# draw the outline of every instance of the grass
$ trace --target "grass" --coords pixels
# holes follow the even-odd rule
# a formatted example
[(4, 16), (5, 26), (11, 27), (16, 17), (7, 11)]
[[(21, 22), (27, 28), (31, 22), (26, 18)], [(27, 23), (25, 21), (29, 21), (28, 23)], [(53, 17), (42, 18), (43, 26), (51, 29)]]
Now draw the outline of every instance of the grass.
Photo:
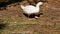
[[(24, 29), (26, 26), (29, 26), (29, 25), (36, 25), (40, 23), (36, 21), (35, 23), (34, 21), (18, 21), (17, 19), (16, 21), (12, 21), (10, 17), (5, 17), (4, 21), (3, 22), (5, 24), (1, 25), (0, 34), (13, 34), (13, 33), (18, 34), (18, 33), (23, 33), (24, 30), (22, 31), (22, 29)], [(6, 29), (7, 27), (8, 29)], [(27, 32), (26, 30), (25, 32)], [(22, 32), (21, 31), (22, 31)]]
[[(32, 33), (33, 32), (33, 34), (45, 34), (46, 33), (46, 34), (50, 32), (52, 33), (52, 29), (54, 29), (55, 27), (53, 28), (54, 25), (50, 25), (50, 26), (43, 26), (41, 25), (41, 22), (38, 22), (38, 21), (17, 21), (17, 20), (16, 21), (12, 21), (10, 17), (6, 17), (3, 22), (4, 23), (3, 26), (1, 26), (2, 28), (0, 29), (0, 34), (22, 34), (22, 33), (26, 33), (27, 31), (30, 31), (28, 33), (30, 33), (31, 32)], [(53, 30), (53, 31), (56, 31), (56, 30)], [(49, 30), (48, 28), (50, 28)], [(47, 30), (47, 32), (45, 32)], [(4, 24), (6, 24), (4, 25)], [(40, 30), (42, 30), (40, 31)], [(32, 31), (32, 32), (31, 31)]]

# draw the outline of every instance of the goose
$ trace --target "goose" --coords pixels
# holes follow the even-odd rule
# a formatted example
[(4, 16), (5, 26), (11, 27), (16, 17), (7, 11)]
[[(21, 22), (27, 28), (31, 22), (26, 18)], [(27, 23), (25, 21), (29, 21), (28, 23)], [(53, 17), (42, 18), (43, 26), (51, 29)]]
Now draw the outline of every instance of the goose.
[(24, 13), (28, 15), (28, 17), (32, 14), (38, 14), (40, 9), (39, 7), (43, 4), (43, 2), (39, 2), (35, 5), (37, 6), (29, 5), (25, 5), (27, 6), (20, 5)]

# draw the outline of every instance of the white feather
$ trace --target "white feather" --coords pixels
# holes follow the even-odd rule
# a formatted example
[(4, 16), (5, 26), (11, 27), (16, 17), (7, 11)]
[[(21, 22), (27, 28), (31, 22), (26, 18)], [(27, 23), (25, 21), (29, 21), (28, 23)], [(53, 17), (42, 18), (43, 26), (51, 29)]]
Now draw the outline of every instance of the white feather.
[(43, 4), (43, 2), (38, 2), (40, 3), (37, 3), (36, 7), (32, 5), (29, 5), (25, 6), (21, 5), (21, 9), (22, 8), (24, 13), (29, 14), (27, 15), (34, 13), (39, 13), (39, 8), (40, 10), (39, 6)]

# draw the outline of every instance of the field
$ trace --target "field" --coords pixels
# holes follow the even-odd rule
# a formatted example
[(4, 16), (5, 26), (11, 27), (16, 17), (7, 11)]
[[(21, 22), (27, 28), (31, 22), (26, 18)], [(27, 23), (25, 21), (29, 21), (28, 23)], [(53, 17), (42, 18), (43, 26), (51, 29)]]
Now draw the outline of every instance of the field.
[[(0, 27), (0, 34), (60, 34), (60, 7), (59, 3), (60, 5), (60, 0), (46, 0), (49, 2), (44, 3), (41, 7), (40, 12), (44, 14), (40, 15), (41, 16), (37, 19), (34, 18), (30, 18), (33, 19), (29, 21), (28, 18), (29, 17), (26, 17), (23, 13), (23, 11), (20, 7), (20, 6), (21, 5), (12, 6), (17, 3), (10, 4), (7, 8), (6, 10), (0, 10), (0, 24), (1, 22)], [(22, 3), (21, 1), (20, 5), (21, 4)], [(11, 5), (11, 6), (10, 7), (10, 5)]]

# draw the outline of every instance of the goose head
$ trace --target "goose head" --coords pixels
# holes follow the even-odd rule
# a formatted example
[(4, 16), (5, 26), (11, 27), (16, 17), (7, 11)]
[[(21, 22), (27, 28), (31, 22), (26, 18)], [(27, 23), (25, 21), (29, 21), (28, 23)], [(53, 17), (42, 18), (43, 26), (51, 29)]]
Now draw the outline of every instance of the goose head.
[(44, 3), (42, 2), (38, 2), (36, 5), (37, 8), (39, 8), (39, 6), (40, 6)]

